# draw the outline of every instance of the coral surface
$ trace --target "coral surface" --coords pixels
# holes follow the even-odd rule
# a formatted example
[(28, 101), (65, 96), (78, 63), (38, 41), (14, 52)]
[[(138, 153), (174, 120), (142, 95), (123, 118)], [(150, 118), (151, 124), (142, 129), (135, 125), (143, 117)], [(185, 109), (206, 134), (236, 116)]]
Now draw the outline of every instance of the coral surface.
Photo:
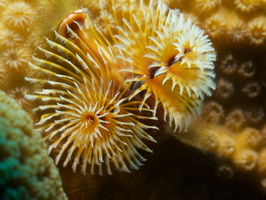
[(226, 158), (232, 161), (233, 165), (239, 170), (246, 171), (257, 174), (262, 187), (265, 187), (265, 176), (262, 169), (265, 144), (264, 129), (266, 121), (265, 92), (265, 59), (263, 55), (265, 51), (265, 25), (266, 21), (265, 14), (265, 1), (240, 1), (236, 0), (231, 2), (227, 1), (209, 1), (208, 5), (212, 5), (212, 9), (207, 12), (199, 12), (202, 4), (187, 4), (183, 1), (176, 2), (172, 0), (169, 4), (170, 7), (179, 7), (181, 11), (189, 14), (193, 14), (199, 26), (203, 28), (210, 36), (216, 49), (217, 54), (216, 71), (216, 89), (211, 97), (206, 98), (201, 117), (191, 127), (189, 134), (179, 134), (179, 139), (190, 145)]
[(0, 198), (8, 200), (11, 199), (38, 199), (42, 200), (49, 199), (58, 199), (62, 200), (67, 198), (63, 191), (61, 179), (52, 159), (47, 155), (46, 146), (39, 133), (33, 130), (33, 124), (29, 116), (20, 107), (14, 100), (1, 91), (0, 94), (0, 172), (1, 176), (0, 185), (1, 190), (0, 194)]

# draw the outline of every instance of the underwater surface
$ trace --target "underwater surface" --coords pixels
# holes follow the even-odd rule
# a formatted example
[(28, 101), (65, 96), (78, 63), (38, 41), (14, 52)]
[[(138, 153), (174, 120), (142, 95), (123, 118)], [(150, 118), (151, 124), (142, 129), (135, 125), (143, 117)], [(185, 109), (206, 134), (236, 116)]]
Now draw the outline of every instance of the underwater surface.
[(36, 1), (30, 0), (0, 0), (0, 105), (0, 199), (68, 199), (117, 200), (121, 199), (170, 200), (205, 200), (266, 199), (266, 193), (266, 69), (265, 63), (266, 41), (266, 0), (139, 0), (69, 0), (65, 1), (53, 0)]

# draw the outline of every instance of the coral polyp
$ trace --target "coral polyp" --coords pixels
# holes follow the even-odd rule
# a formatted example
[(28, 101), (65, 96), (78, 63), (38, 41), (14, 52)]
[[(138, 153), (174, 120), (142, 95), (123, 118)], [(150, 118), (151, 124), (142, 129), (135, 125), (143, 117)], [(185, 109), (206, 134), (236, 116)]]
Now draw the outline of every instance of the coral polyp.
[(196, 12), (205, 13), (210, 13), (214, 11), (217, 7), (221, 5), (221, 0), (195, 0), (195, 2), (193, 6), (195, 7), (195, 12), (198, 13)]
[(30, 4), (23, 2), (21, 2), (17, 1), (19, 2), (14, 2), (9, 5), (8, 6), (3, 13), (3, 19), (2, 17), (3, 22), (7, 24), (10, 27), (23, 28), (28, 27), (31, 22), (32, 22), (35, 12), (33, 8), (32, 8)]
[(236, 9), (246, 14), (249, 13), (255, 12), (256, 11), (260, 8), (262, 1), (258, 0), (235, 0), (234, 3), (236, 7)]
[(266, 24), (265, 20), (266, 18), (264, 17), (259, 17), (255, 18), (248, 23), (248, 36), (250, 39), (251, 43), (258, 45), (261, 45), (265, 43), (266, 37), (266, 31), (265, 24)]
[(12, 47), (16, 46), (23, 43), (23, 37), (19, 34), (13, 31), (9, 30), (3, 30), (0, 34), (0, 44), (4, 46), (9, 48)]
[(7, 68), (14, 68), (18, 69), (19, 68), (23, 68), (28, 61), (28, 60), (30, 57), (31, 53), (29, 49), (25, 48), (11, 48), (9, 49), (1, 55), (0, 56), (0, 61), (1, 65), (5, 66)]

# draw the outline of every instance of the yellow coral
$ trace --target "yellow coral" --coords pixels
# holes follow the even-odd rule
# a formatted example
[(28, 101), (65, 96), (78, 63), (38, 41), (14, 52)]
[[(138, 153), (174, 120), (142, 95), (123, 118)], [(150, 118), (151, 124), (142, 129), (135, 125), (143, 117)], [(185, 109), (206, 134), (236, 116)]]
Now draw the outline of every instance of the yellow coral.
[(22, 2), (17, 1), (17, 2), (10, 3), (6, 8), (1, 19), (5, 23), (6, 23), (8, 27), (15, 28), (23, 29), (27, 29), (32, 21), (35, 13), (35, 11), (30, 4), (27, 3), (22, 1)]
[(229, 113), (225, 119), (225, 126), (232, 130), (238, 130), (244, 126), (245, 120), (246, 122), (245, 116), (242, 110), (240, 109), (235, 109)]
[(230, 20), (228, 20), (227, 30), (227, 34), (230, 40), (231, 40), (235, 43), (240, 44), (245, 42), (245, 40), (248, 40), (248, 29), (246, 24), (245, 21), (240, 18), (239, 18), (236, 16), (232, 16)]
[(209, 14), (214, 12), (216, 8), (218, 8), (221, 4), (221, 0), (196, 0), (193, 2), (194, 6), (193, 4), (195, 11), (192, 11), (198, 14), (203, 15)]
[(15, 100), (25, 111), (32, 116), (32, 110), (34, 107), (34, 103), (31, 101), (25, 98), (25, 94), (28, 93), (35, 91), (39, 87), (35, 84), (34, 86), (28, 82), (27, 83), (24, 79), (28, 72), (27, 70), (17, 69), (13, 69), (11, 70), (5, 69), (4, 74), (3, 72), (4, 76), (0, 78), (0, 90), (4, 91), (7, 95)]
[(205, 23), (203, 24), (203, 28), (206, 32), (211, 38), (212, 39), (216, 40), (220, 39), (224, 34), (225, 36), (226, 30), (226, 23), (225, 19), (221, 17), (224, 13), (223, 12), (221, 13), (218, 12), (206, 19)]
[(262, 1), (263, 0), (234, 0), (234, 3), (236, 7), (236, 9), (240, 11), (240, 12), (247, 13), (255, 12), (260, 8)]
[(206, 121), (208, 121), (213, 123), (217, 123), (221, 122), (224, 118), (224, 111), (222, 106), (216, 102), (212, 101), (205, 103), (203, 107), (202, 115)]
[(266, 18), (265, 16), (261, 16), (251, 20), (248, 24), (248, 36), (252, 44), (260, 45), (265, 43), (266, 37), (266, 27), (265, 29), (266, 22)]
[(0, 44), (3, 46), (8, 48), (20, 45), (22, 45), (22, 44), (24, 40), (24, 39), (20, 34), (13, 31), (12, 30), (4, 29), (5, 30), (1, 31), (0, 36)]
[[(265, 22), (265, 1), (261, 0), (240, 0), (228, 1), (210, 0), (206, 1), (198, 0), (192, 2), (183, 0), (177, 1), (170, 1), (166, 3), (172, 7), (170, 8), (179, 8), (182, 12), (196, 15), (196, 20), (201, 27), (209, 34), (211, 39), (213, 39), (215, 43), (219, 41), (219, 46), (225, 46), (224, 42), (231, 46), (230, 42), (241, 46), (249, 43), (253, 46), (260, 45), (265, 42), (265, 31), (262, 24), (266, 23)], [(224, 44), (220, 44), (221, 41)]]
[(219, 156), (220, 155), (226, 158), (230, 158), (235, 152), (236, 141), (234, 139), (230, 134), (231, 133), (227, 134), (219, 134), (219, 147), (217, 152)]
[(236, 165), (238, 167), (241, 169), (248, 171), (252, 170), (256, 167), (258, 160), (258, 155), (254, 150), (250, 149), (246, 149), (242, 151), (237, 151), (233, 158), (233, 161)]
[(4, 52), (3, 53), (0, 57), (1, 60), (0, 61), (1, 66), (2, 66), (5, 68), (22, 68), (26, 66), (29, 60), (31, 53), (30, 49), (22, 47), (23, 48), (19, 48), (18, 47), (14, 48), (11, 48)]

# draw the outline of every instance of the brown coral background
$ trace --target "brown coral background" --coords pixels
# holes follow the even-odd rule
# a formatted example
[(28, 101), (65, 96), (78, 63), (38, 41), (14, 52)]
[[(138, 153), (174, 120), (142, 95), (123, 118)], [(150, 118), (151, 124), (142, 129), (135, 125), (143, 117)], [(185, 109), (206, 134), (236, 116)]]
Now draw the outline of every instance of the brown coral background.
[[(174, 200), (178, 199), (183, 200), (222, 200), (245, 199), (264, 199), (265, 197), (258, 180), (257, 174), (253, 173), (240, 171), (232, 165), (231, 161), (217, 156), (210, 153), (205, 153), (200, 150), (190, 147), (180, 142), (174, 138), (168, 136), (161, 139), (157, 145), (151, 146), (154, 150), (153, 154), (145, 155), (148, 160), (145, 163), (138, 171), (134, 171), (130, 174), (126, 173), (116, 172), (111, 176), (88, 175), (85, 177), (78, 173), (74, 174), (71, 169), (64, 168), (60, 169), (65, 190), (70, 199), (121, 200), (127, 199), (132, 200), (138, 199), (141, 200), (162, 200), (160, 199)], [(78, 181), (75, 179), (79, 177)]]

